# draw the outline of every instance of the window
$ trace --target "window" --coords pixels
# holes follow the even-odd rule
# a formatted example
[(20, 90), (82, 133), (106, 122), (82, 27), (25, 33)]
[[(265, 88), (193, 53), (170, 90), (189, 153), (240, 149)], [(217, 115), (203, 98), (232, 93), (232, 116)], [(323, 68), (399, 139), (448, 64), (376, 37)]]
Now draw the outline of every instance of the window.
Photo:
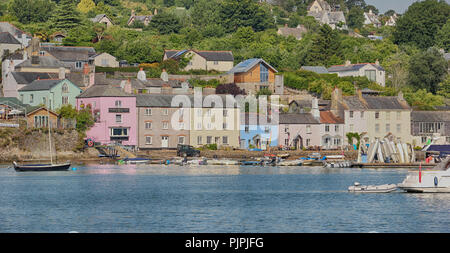
[(212, 142), (212, 137), (211, 136), (207, 136), (207, 144), (211, 144)]
[(182, 130), (184, 129), (184, 122), (180, 122), (179, 125), (179, 129)]
[(379, 112), (375, 112), (375, 119), (379, 119)]
[(335, 125), (335, 132), (338, 132), (339, 130), (339, 125)]
[(185, 137), (183, 136), (179, 136), (178, 139), (178, 144), (184, 144), (185, 142)]
[(390, 132), (390, 124), (386, 124), (386, 133)]
[(197, 123), (197, 130), (201, 130), (202, 128), (202, 123)]
[(145, 122), (145, 129), (152, 129), (152, 122)]
[(197, 115), (198, 117), (202, 117), (202, 110), (200, 109), (197, 110)]
[(379, 133), (380, 129), (379, 128), (379, 124), (375, 124), (375, 132), (378, 133)]
[(285, 146), (289, 146), (289, 139), (285, 139)]
[(214, 61), (214, 65), (218, 65), (219, 64), (218, 61)]
[(222, 143), (224, 144), (228, 144), (228, 136), (223, 136), (222, 139)]
[(376, 71), (374, 70), (365, 70), (365, 76), (371, 81), (376, 81)]
[(69, 91), (67, 83), (64, 83), (62, 87), (62, 92), (64, 93), (68, 93)]
[(209, 123), (208, 122), (206, 130), (207, 129), (209, 130), (212, 129), (212, 125), (213, 124)]
[(260, 64), (260, 82), (268, 82), (269, 74), (267, 67), (262, 64)]
[(287, 133), (289, 132), (289, 130), (288, 126), (286, 126), (284, 132)]
[(449, 143), (450, 143), (450, 137), (446, 137), (446, 142)]
[(228, 112), (225, 108), (223, 111), (223, 116), (226, 117), (227, 117), (227, 113), (228, 115), (227, 111)]
[(122, 104), (120, 100), (116, 100), (115, 102), (115, 106), (116, 108), (120, 108)]
[(248, 133), (249, 131), (249, 126), (247, 124), (245, 127), (245, 132)]
[(40, 56), (44, 56), (45, 55), (45, 51), (40, 51), (39, 54)]
[(350, 132), (353, 132), (354, 130), (354, 125), (352, 124), (350, 124)]
[(146, 143), (146, 145), (151, 145), (152, 143), (152, 136), (147, 136), (145, 137)]
[(163, 110), (163, 115), (167, 116), (169, 113), (168, 109), (166, 108), (164, 109)]
[(102, 61), (101, 62), (102, 66), (106, 67), (107, 65), (108, 67), (108, 59), (104, 58), (100, 60)]
[(46, 100), (45, 96), (44, 98), (43, 96), (43, 104), (46, 105), (47, 105)]
[(312, 126), (308, 125), (306, 127), (306, 133), (309, 133), (307, 134), (311, 133), (311, 127)]
[(364, 111), (361, 111), (360, 114), (361, 118), (364, 118)]
[(200, 145), (202, 144), (202, 136), (198, 136), (197, 139), (197, 144)]
[(63, 96), (62, 99), (62, 104), (65, 104), (63, 105), (68, 104), (69, 104), (69, 100), (68, 96)]
[(401, 120), (401, 112), (397, 112), (397, 120)]
[(30, 103), (33, 103), (34, 99), (34, 95), (32, 94), (30, 94)]
[(349, 117), (352, 118), (353, 118), (353, 113), (355, 112), (351, 111), (349, 113)]
[(428, 137), (425, 136), (421, 137), (421, 139), (422, 143), (426, 143), (427, 142), (427, 138)]
[(121, 137), (128, 136), (128, 129), (126, 128), (111, 128), (110, 136), (115, 137)]
[(325, 132), (329, 132), (330, 130), (330, 126), (329, 125), (325, 125)]
[(36, 128), (47, 127), (48, 125), (48, 116), (34, 116), (34, 127)]
[(270, 131), (270, 127), (269, 126), (265, 126), (265, 133), (269, 133)]
[(390, 120), (390, 112), (386, 112), (386, 120)]
[(226, 130), (227, 128), (227, 123), (223, 123), (223, 130)]
[(148, 108), (146, 109), (145, 110), (145, 115), (147, 116), (151, 116), (152, 114), (152, 109)]
[(221, 137), (215, 137), (215, 142), (213, 143), (219, 144), (220, 138)]
[(210, 117), (211, 115), (211, 110), (207, 110), (206, 116)]
[(75, 67), (78, 69), (81, 69), (83, 64), (81, 61), (77, 61), (79, 62), (76, 62), (75, 66), (76, 65)]
[(311, 144), (311, 139), (307, 138), (309, 139), (306, 139), (306, 146), (310, 146)]
[(116, 119), (116, 123), (122, 123), (122, 115), (118, 114), (117, 113), (115, 117)]
[(162, 129), (168, 129), (169, 123), (167, 122), (163, 122), (162, 127)]
[(401, 124), (397, 124), (396, 126), (397, 130), (397, 133), (400, 133), (401, 131)]

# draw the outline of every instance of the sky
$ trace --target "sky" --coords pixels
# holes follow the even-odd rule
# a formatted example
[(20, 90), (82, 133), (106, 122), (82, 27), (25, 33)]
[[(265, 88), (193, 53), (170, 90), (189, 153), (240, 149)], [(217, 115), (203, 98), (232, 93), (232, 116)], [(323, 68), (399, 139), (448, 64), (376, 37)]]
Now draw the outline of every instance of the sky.
[[(365, 0), (366, 4), (370, 4), (373, 5), (379, 9), (380, 13), (383, 13), (391, 9), (395, 10), (398, 13), (404, 13), (411, 4), (417, 1), (418, 0)], [(446, 2), (450, 4), (450, 0), (446, 0)]]

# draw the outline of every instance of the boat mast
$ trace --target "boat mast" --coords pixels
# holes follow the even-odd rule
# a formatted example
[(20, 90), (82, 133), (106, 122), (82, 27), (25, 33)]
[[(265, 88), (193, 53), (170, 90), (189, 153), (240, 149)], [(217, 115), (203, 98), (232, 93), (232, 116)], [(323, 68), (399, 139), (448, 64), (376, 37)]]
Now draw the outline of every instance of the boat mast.
[(51, 137), (51, 124), (49, 110), (50, 107), (49, 96), (47, 100), (48, 104), (47, 108), (48, 118), (48, 122), (49, 138), (49, 146), (50, 156), (51, 164), (53, 164), (52, 159)]

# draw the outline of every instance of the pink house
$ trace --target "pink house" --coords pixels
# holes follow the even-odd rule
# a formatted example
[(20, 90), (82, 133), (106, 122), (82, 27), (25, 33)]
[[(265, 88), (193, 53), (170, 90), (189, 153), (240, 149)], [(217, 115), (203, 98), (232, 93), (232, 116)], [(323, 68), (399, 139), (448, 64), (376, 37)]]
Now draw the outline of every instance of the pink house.
[(126, 146), (131, 146), (135, 147), (137, 144), (137, 122), (136, 97), (131, 94), (124, 92), (121, 88), (105, 85), (96, 84), (86, 90), (81, 94), (77, 98), (76, 106), (78, 110), (88, 107), (90, 107), (96, 123), (86, 132), (87, 138), (92, 140), (101, 144), (108, 144), (119, 143)]
[(321, 145), (320, 125), (319, 118), (315, 117), (310, 113), (290, 113), (286, 114), (280, 114), (279, 119), (279, 145), (285, 147), (294, 147), (295, 149), (299, 149), (317, 146)]

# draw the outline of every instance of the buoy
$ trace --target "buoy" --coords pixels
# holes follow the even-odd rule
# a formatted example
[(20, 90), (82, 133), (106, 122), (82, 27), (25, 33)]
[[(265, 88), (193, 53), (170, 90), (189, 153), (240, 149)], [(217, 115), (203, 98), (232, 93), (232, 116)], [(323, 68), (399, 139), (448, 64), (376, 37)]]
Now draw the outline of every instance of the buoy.
[(75, 171), (78, 169), (74, 167), (73, 166), (72, 170)]

